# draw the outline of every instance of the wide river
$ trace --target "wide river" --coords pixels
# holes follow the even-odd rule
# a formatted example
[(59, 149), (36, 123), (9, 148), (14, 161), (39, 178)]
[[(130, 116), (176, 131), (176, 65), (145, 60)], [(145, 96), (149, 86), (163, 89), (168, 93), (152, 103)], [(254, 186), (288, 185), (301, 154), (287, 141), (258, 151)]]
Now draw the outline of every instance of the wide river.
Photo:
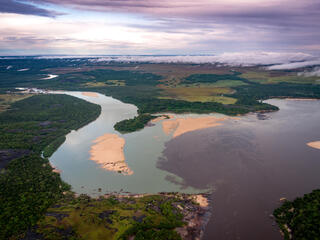
[[(70, 95), (84, 99), (102, 106), (102, 112), (98, 119), (84, 127), (67, 135), (66, 141), (50, 158), (51, 163), (62, 171), (61, 175), (64, 181), (68, 182), (76, 193), (86, 193), (94, 196), (113, 191), (126, 191), (136, 193), (154, 193), (162, 191), (177, 191), (191, 193), (212, 189), (212, 215), (205, 232), (204, 239), (213, 240), (237, 239), (252, 240), (264, 240), (282, 239), (270, 215), (274, 209), (280, 205), (279, 198), (293, 199), (320, 187), (320, 150), (309, 147), (306, 143), (320, 140), (320, 101), (304, 101), (272, 99), (267, 102), (280, 107), (280, 111), (266, 114), (250, 114), (234, 120), (227, 120), (220, 126), (189, 132), (174, 138), (163, 133), (161, 121), (138, 132), (123, 135), (113, 130), (113, 125), (118, 121), (136, 116), (137, 108), (132, 105), (123, 103), (110, 97), (98, 94), (98, 97), (85, 96), (78, 92), (64, 92)], [(115, 133), (126, 140), (124, 151), (126, 162), (134, 174), (126, 176), (116, 172), (111, 172), (101, 168), (91, 159), (89, 152), (94, 140), (107, 133)]]
[[(166, 142), (170, 140), (170, 136), (168, 136), (163, 132), (160, 122), (151, 127), (146, 127), (144, 130), (127, 134), (121, 134), (114, 130), (114, 124), (122, 120), (132, 118), (137, 115), (137, 108), (133, 105), (124, 103), (111, 97), (96, 93), (96, 97), (83, 95), (81, 92), (54, 92), (57, 93), (62, 93), (77, 97), (102, 106), (101, 115), (94, 121), (77, 131), (73, 131), (66, 136), (66, 140), (50, 158), (50, 162), (61, 171), (61, 178), (72, 186), (72, 190), (78, 193), (85, 193), (94, 196), (100, 195), (112, 192), (151, 193), (157, 193), (163, 191), (181, 191), (189, 193), (194, 193), (202, 191), (191, 187), (183, 188), (167, 179), (174, 179), (179, 182), (181, 179), (157, 167), (158, 160), (162, 155)], [(117, 172), (107, 171), (90, 159), (90, 149), (94, 145), (93, 141), (107, 133), (114, 133), (125, 139), (124, 153), (125, 157), (125, 161), (134, 174), (130, 175), (124, 175)]]

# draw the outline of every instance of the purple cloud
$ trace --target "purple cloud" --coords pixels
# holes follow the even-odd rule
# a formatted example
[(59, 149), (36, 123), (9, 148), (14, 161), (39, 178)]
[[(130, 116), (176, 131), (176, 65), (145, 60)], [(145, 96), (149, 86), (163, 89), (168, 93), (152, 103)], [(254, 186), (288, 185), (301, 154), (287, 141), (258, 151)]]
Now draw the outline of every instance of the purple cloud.
[(15, 13), (20, 14), (33, 15), (49, 17), (54, 17), (58, 14), (56, 12), (45, 10), (47, 9), (40, 8), (33, 5), (28, 4), (24, 2), (22, 2), (11, 0), (0, 0), (0, 13)]

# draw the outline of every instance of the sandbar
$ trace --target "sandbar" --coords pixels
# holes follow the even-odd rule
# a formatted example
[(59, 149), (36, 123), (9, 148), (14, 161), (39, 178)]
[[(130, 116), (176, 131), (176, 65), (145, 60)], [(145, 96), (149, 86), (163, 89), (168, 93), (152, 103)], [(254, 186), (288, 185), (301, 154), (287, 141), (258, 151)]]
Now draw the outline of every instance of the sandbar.
[(116, 134), (106, 134), (99, 137), (93, 141), (94, 145), (91, 147), (90, 154), (90, 159), (94, 161), (102, 168), (109, 171), (119, 172), (125, 175), (132, 175), (133, 171), (128, 167), (125, 161), (125, 158), (123, 150), (125, 143), (125, 139), (121, 138)]
[(82, 95), (90, 97), (98, 97), (98, 94), (93, 92), (82, 92)]
[(318, 149), (320, 150), (320, 141), (314, 141), (316, 142), (311, 142), (307, 143), (308, 146), (313, 148)]
[(46, 77), (41, 79), (44, 80), (48, 80), (58, 77), (59, 75), (50, 74)]
[(193, 117), (187, 118), (179, 118), (167, 120), (162, 122), (162, 125), (164, 133), (168, 135), (172, 133), (172, 137), (174, 138), (179, 136), (187, 132), (189, 132), (197, 130), (202, 129), (219, 126), (223, 124), (220, 122), (229, 119), (226, 117), (222, 118), (218, 118), (213, 116), (205, 116), (207, 117), (191, 118)]

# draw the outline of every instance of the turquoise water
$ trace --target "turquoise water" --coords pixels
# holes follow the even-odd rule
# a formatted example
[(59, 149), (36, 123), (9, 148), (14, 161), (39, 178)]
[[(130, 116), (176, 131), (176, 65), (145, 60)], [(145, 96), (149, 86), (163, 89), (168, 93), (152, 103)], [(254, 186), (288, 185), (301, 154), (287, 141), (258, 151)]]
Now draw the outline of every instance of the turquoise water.
[[(155, 193), (163, 191), (180, 191), (188, 193), (193, 193), (202, 191), (191, 187), (182, 189), (180, 185), (167, 180), (168, 177), (177, 181), (182, 181), (177, 177), (157, 168), (158, 159), (162, 156), (162, 152), (166, 142), (170, 140), (170, 136), (167, 136), (162, 130), (161, 121), (140, 131), (127, 134), (120, 134), (113, 129), (114, 124), (119, 121), (137, 116), (137, 108), (133, 105), (123, 103), (113, 98), (98, 94), (98, 97), (91, 97), (85, 96), (80, 92), (60, 92), (86, 100), (93, 103), (101, 105), (102, 111), (98, 119), (77, 131), (73, 131), (66, 136), (66, 140), (52, 156), (49, 161), (56, 167), (62, 171), (61, 174), (62, 179), (71, 185), (73, 190), (77, 193), (84, 193), (92, 195), (99, 195), (115, 191), (138, 193)], [(127, 164), (134, 173), (133, 175), (127, 176), (100, 168), (94, 161), (90, 160), (90, 154), (89, 152), (94, 140), (107, 133), (115, 133), (126, 140), (124, 151)], [(101, 192), (97, 191), (101, 187)]]

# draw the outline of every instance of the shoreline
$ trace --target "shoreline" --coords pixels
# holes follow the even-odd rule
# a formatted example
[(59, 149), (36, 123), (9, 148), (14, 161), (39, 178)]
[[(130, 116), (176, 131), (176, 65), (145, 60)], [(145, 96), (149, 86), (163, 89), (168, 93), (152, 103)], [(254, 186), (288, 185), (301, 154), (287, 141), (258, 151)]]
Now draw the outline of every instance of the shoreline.
[(182, 221), (186, 223), (186, 224), (182, 226), (175, 229), (183, 240), (187, 240), (192, 239), (198, 240), (202, 239), (206, 226), (210, 219), (211, 215), (211, 204), (210, 193), (190, 194), (181, 193), (175, 192), (160, 192), (156, 194), (130, 194), (126, 195), (118, 194), (106, 194), (102, 196), (105, 198), (116, 198), (120, 202), (126, 201), (131, 198), (140, 199), (145, 197), (160, 196), (166, 197), (168, 199), (179, 199), (181, 202), (181, 204), (173, 204), (180, 211), (183, 216)]

